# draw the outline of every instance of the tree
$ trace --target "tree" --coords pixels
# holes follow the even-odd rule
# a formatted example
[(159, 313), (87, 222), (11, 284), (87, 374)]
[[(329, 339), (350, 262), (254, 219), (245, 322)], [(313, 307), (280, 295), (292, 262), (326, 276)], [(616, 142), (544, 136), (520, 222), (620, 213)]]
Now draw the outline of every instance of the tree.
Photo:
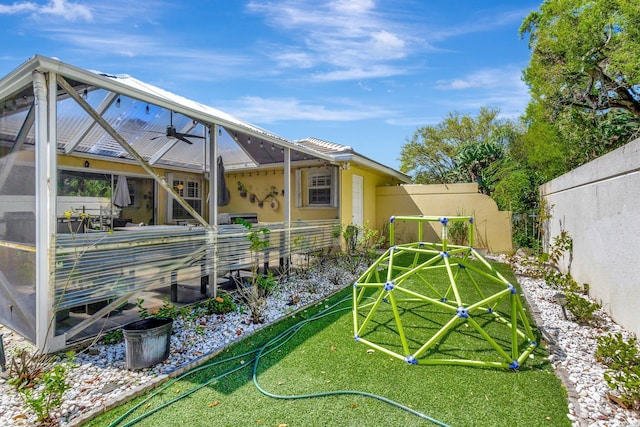
[(523, 123), (526, 129), (521, 138), (514, 140), (509, 149), (509, 156), (523, 167), (533, 170), (545, 182), (554, 178), (570, 170), (570, 143), (563, 135), (557, 121), (550, 120), (541, 102), (531, 100), (528, 105), (525, 113), (522, 117)]
[[(411, 174), (415, 183), (443, 183), (464, 180), (468, 181), (474, 179), (470, 173), (465, 177), (456, 176), (455, 171), (457, 166), (455, 158), (463, 147), (472, 146), (490, 142), (507, 123), (498, 119), (499, 109), (492, 107), (483, 107), (476, 118), (451, 111), (442, 122), (434, 126), (424, 126), (417, 129), (414, 133), (410, 141), (401, 148), (401, 164), (400, 168), (403, 172)], [(458, 164), (463, 164), (462, 159), (458, 158)], [(476, 173), (477, 169), (467, 171)], [(472, 147), (464, 150), (473, 151)]]
[(484, 142), (467, 142), (461, 145), (453, 159), (454, 167), (450, 176), (455, 177), (455, 181), (462, 182), (477, 182), (481, 193), (490, 194), (489, 188), (485, 184), (485, 172), (490, 165), (504, 157), (504, 147), (501, 141), (497, 139), (491, 139)]
[(520, 35), (529, 34), (529, 46), (532, 51), (530, 63), (524, 72), (524, 80), (530, 86), (533, 97), (545, 104), (550, 111), (558, 112), (569, 106), (575, 106), (594, 111), (613, 109), (622, 109), (640, 117), (640, 27), (640, 10), (637, 0), (546, 0), (537, 11), (531, 12), (520, 27)]

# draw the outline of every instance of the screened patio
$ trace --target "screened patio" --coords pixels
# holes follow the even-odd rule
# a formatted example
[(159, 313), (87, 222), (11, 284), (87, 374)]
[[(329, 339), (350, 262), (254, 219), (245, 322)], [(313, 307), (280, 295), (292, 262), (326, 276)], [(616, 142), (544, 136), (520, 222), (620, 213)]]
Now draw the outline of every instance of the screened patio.
[[(286, 265), (295, 251), (306, 253), (329, 248), (333, 243), (332, 230), (340, 221), (336, 213), (320, 219), (291, 219), (292, 181), (297, 167), (320, 166), (331, 172), (339, 167), (336, 158), (285, 139), (208, 106), (180, 97), (125, 75), (112, 75), (81, 69), (48, 57), (34, 56), (0, 81), (0, 309), (0, 322), (23, 335), (44, 351), (55, 351), (94, 334), (108, 314), (113, 327), (113, 312), (146, 292), (168, 288), (170, 301), (180, 301), (179, 283), (192, 283), (196, 294), (215, 297), (220, 278), (249, 267), (253, 260), (245, 227), (231, 221), (236, 217), (247, 219), (255, 227), (267, 227), (270, 246), (259, 254), (261, 267)], [(222, 212), (229, 199), (230, 186), (224, 176), (268, 170), (281, 171), (281, 190), (271, 196), (282, 201), (275, 220), (263, 221), (256, 212)], [(65, 316), (81, 307), (85, 312), (76, 322), (64, 322)]]

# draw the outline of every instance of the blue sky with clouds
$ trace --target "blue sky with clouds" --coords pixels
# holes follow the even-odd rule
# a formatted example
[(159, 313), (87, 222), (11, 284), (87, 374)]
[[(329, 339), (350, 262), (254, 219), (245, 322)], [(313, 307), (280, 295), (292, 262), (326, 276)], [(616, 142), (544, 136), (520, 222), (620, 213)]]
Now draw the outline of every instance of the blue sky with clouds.
[(4, 76), (35, 53), (50, 56), (80, 67), (115, 74), (127, 74), (170, 91), (220, 109), (289, 139), (314, 137), (354, 147), (357, 152), (392, 167), (399, 167), (400, 149), (419, 126), (437, 124), (451, 111), (475, 115), (482, 106), (497, 106), (504, 117), (518, 117), (530, 99), (520, 74), (530, 58), (526, 40), (519, 39), (518, 29), (525, 15), (539, 7), (540, 1), (478, 0), (427, 1), (423, 0), (202, 0), (198, 1), (122, 0), (0, 0), (0, 76)]

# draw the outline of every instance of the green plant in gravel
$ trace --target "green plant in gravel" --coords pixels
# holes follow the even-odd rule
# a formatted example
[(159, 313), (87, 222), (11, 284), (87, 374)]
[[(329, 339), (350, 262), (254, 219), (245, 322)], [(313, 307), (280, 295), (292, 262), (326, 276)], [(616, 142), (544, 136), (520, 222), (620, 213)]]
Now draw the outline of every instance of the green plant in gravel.
[(53, 418), (53, 412), (62, 406), (64, 392), (72, 387), (67, 382), (69, 367), (64, 364), (58, 364), (43, 373), (36, 387), (32, 388), (26, 388), (17, 390), (23, 395), (26, 404), (36, 415), (36, 421), (41, 424), (48, 425), (58, 425), (57, 421)]
[(549, 261), (552, 266), (556, 267), (564, 256), (568, 256), (568, 260), (567, 269), (570, 273), (573, 256), (573, 241), (571, 237), (566, 230), (563, 229), (558, 236), (554, 237), (553, 242), (551, 246), (551, 250), (549, 254)]
[(576, 321), (576, 322), (586, 324), (597, 324), (598, 318), (594, 313), (602, 306), (585, 298), (577, 292), (568, 291), (570, 292), (566, 292), (566, 297), (567, 303), (566, 307), (573, 315)]
[(240, 224), (248, 230), (247, 239), (250, 244), (249, 248), (252, 260), (251, 267), (251, 276), (248, 282), (241, 278), (235, 278), (237, 293), (243, 302), (246, 304), (254, 323), (260, 323), (267, 305), (267, 297), (277, 288), (278, 283), (270, 272), (266, 276), (259, 274), (259, 259), (260, 253), (268, 248), (270, 244), (266, 238), (271, 231), (267, 228), (263, 227), (258, 229), (254, 229), (251, 223), (238, 217), (235, 223)]
[(205, 309), (208, 314), (215, 314), (220, 315), (235, 311), (237, 308), (231, 296), (227, 293), (222, 293), (215, 298), (211, 298), (207, 300), (204, 304)]
[(627, 340), (619, 333), (612, 335), (602, 336), (597, 338), (598, 346), (595, 353), (596, 359), (609, 368), (604, 375), (605, 380), (611, 389), (617, 391), (618, 395), (611, 398), (627, 409), (632, 409), (636, 410), (640, 409), (640, 353), (636, 336), (632, 337)]
[(9, 378), (8, 383), (12, 385), (18, 390), (22, 388), (30, 388), (34, 386), (41, 377), (43, 373), (51, 369), (55, 363), (55, 355), (41, 353), (37, 351), (32, 352), (25, 348), (18, 348), (10, 358), (7, 369), (7, 374)]
[[(144, 305), (144, 299), (140, 298), (137, 299), (136, 304), (139, 311), (139, 315), (141, 319), (154, 318), (168, 318), (175, 319), (186, 312), (178, 308), (169, 301), (167, 296), (163, 301), (163, 306), (150, 312), (148, 310)], [(189, 311), (192, 309), (188, 308), (186, 309)]]
[[(565, 294), (567, 303), (566, 308), (571, 312), (578, 323), (591, 324), (596, 324), (598, 319), (594, 313), (602, 306), (583, 297), (584, 290), (580, 286), (573, 278), (570, 272), (571, 265), (573, 258), (573, 241), (569, 234), (563, 229), (560, 234), (554, 238), (548, 258), (550, 266), (545, 272), (543, 276), (548, 285), (559, 290)], [(567, 273), (562, 273), (557, 270), (557, 266), (561, 259), (568, 255)]]
[(123, 338), (123, 333), (122, 329), (117, 329), (107, 333), (102, 337), (102, 341), (104, 344), (111, 345), (116, 344), (122, 341), (124, 337)]
[(62, 406), (64, 392), (72, 387), (67, 383), (68, 373), (73, 364), (74, 352), (65, 353), (67, 360), (63, 362), (56, 361), (56, 356), (37, 352), (31, 353), (26, 349), (20, 349), (17, 355), (12, 359), (9, 369), (10, 378), (7, 382), (13, 386), (23, 398), (27, 407), (34, 412), (39, 425), (57, 425), (53, 413)]

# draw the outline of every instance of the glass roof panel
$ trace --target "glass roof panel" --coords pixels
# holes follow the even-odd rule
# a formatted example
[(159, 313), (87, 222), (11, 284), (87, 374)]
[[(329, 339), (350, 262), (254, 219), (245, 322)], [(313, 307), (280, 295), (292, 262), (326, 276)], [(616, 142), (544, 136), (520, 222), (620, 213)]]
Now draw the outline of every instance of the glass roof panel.
[[(216, 123), (222, 123), (217, 136), (218, 152), (223, 158), (226, 169), (245, 169), (284, 163), (284, 147), (292, 147), (292, 161), (316, 158), (307, 147), (301, 147), (301, 152), (295, 149), (296, 144), (260, 128), (240, 120), (214, 108), (175, 95), (127, 76), (100, 74), (73, 68), (74, 78), (65, 77), (64, 64), (56, 64), (56, 72), (134, 149), (137, 155), (154, 165), (201, 171), (210, 165), (208, 143), (210, 136), (201, 138)], [(92, 116), (63, 89), (61, 83), (58, 87), (57, 114), (57, 148), (67, 153), (87, 154), (133, 160), (133, 156), (94, 120)], [(33, 87), (29, 85), (0, 102), (1, 113), (0, 142), (10, 147), (15, 140), (27, 116), (29, 107), (33, 102)], [(31, 125), (26, 143), (34, 144), (35, 127)], [(36, 58), (46, 63), (47, 58)], [(182, 111), (180, 115), (171, 109)]]

